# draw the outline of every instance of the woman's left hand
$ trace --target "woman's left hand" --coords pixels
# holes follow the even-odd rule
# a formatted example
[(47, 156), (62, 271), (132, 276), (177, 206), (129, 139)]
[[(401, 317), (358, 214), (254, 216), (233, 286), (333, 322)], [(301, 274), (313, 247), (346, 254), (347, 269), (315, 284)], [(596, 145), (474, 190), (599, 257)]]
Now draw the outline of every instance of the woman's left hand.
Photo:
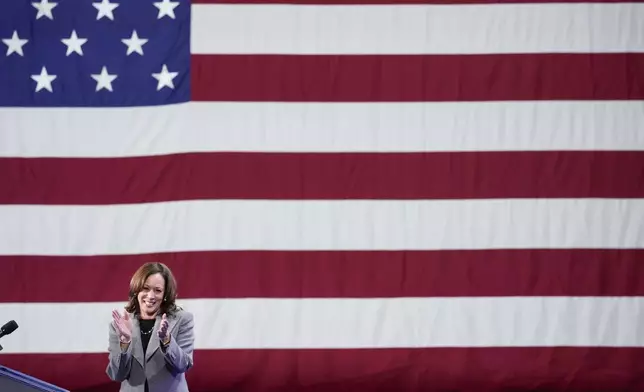
[(161, 323), (157, 333), (160, 341), (165, 344), (169, 343), (170, 337), (168, 334), (168, 327), (169, 325), (166, 316), (166, 314), (163, 314), (161, 321)]

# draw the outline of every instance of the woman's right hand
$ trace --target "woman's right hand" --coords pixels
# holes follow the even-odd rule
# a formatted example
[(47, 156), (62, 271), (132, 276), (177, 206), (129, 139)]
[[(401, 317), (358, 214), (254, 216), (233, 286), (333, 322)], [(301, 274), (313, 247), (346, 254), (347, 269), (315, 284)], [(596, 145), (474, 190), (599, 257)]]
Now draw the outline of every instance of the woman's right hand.
[(128, 312), (123, 312), (122, 317), (117, 310), (113, 310), (112, 314), (113, 318), (114, 325), (116, 329), (120, 333), (121, 342), (125, 343), (129, 343), (131, 341), (132, 333), (132, 321), (129, 316)]

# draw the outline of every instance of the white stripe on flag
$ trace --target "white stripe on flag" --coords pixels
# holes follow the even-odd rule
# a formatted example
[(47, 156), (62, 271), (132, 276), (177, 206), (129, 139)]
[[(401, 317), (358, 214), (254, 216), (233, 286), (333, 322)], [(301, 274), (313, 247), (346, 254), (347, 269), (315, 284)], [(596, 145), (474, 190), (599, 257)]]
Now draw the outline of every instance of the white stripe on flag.
[(644, 150), (644, 112), (640, 101), (598, 101), (594, 102), (497, 102), (475, 103), (193, 103), (160, 107), (99, 109), (92, 108), (50, 109), (0, 108), (0, 156), (29, 157), (115, 157), (165, 154), (187, 152), (231, 151), (296, 152), (361, 152), (366, 151), (395, 152), (546, 150)]
[(644, 199), (497, 199), (493, 200), (446, 200), (412, 201), (364, 200), (311, 201), (220, 200), (168, 202), (145, 204), (94, 206), (60, 206), (18, 205), (0, 206), (0, 254), (15, 255), (66, 255), (129, 254), (171, 251), (222, 250), (378, 250), (419, 249), (567, 248), (640, 248), (644, 246)]
[(586, 52), (644, 52), (644, 4), (630, 3), (581, 3), (567, 4), (541, 3), (537, 4), (429, 5), (349, 5), (345, 6), (305, 5), (248, 5), (224, 4), (192, 5), (191, 53), (198, 54), (448, 54)]
[[(484, 298), (461, 297), (457, 298), (334, 299), (204, 299), (182, 300), (180, 304), (195, 315), (196, 349), (318, 348), (459, 347), (524, 346), (644, 346), (644, 333), (637, 318), (644, 303), (642, 297), (506, 297)], [(108, 328), (112, 309), (122, 309), (123, 303), (58, 303), (54, 304), (0, 304), (0, 313), (6, 319), (15, 319), (21, 328), (3, 339), (4, 353), (46, 353), (105, 352), (108, 345)], [(47, 333), (42, 332), (43, 325), (48, 325)], [(82, 328), (78, 327), (78, 320), (83, 320)]]

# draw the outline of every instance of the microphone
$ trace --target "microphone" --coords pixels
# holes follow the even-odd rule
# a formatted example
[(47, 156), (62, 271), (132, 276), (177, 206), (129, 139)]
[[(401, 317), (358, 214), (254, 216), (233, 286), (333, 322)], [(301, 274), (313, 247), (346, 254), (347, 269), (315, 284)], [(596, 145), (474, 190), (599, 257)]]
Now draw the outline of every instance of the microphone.
[(18, 324), (14, 321), (16, 320), (11, 320), (1, 327), (0, 328), (0, 338), (6, 335), (8, 335), (12, 333), (18, 328)]

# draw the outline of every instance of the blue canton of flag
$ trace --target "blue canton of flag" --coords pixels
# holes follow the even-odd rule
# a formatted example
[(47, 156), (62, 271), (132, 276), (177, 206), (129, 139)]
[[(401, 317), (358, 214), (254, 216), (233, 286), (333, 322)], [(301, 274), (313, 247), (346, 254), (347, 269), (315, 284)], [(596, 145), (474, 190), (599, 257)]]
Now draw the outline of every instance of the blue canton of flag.
[(0, 49), (5, 49), (0, 55), (0, 106), (48, 106), (55, 107), (70, 106), (144, 106), (184, 102), (190, 100), (190, 3), (184, 0), (4, 0), (0, 14)]

